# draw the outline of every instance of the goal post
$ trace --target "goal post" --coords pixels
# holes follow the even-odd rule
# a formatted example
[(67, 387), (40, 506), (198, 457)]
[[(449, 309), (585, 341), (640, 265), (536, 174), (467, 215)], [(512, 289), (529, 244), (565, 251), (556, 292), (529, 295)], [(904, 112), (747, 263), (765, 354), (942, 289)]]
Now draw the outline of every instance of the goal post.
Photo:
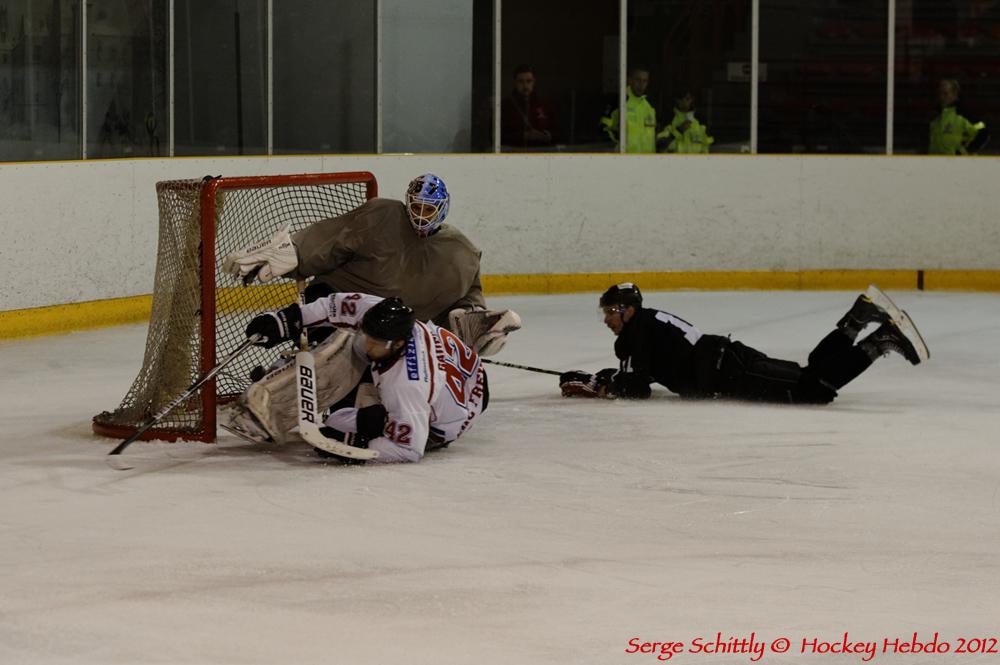
[[(248, 316), (296, 301), (295, 282), (284, 278), (244, 287), (220, 269), (225, 255), (268, 239), (283, 224), (289, 224), (293, 233), (318, 221), (346, 214), (377, 195), (377, 181), (370, 172), (335, 173), (241, 177), (209, 177), (199, 180), (164, 181), (156, 184), (159, 215), (159, 232), (152, 308), (143, 362), (135, 381), (117, 409), (100, 413), (93, 418), (93, 432), (118, 439), (130, 437), (151, 416), (185, 392), (196, 377), (208, 371), (243, 341)], [(250, 385), (249, 373), (257, 364), (268, 368), (278, 352), (255, 346), (140, 438), (146, 439), (214, 441), (216, 434), (216, 405), (238, 395)]]

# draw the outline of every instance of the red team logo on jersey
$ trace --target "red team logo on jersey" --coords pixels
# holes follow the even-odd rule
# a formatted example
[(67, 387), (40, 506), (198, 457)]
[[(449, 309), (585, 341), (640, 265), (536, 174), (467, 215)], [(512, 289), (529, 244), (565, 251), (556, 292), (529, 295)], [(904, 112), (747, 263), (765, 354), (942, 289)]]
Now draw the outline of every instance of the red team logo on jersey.
[(445, 384), (448, 390), (458, 405), (466, 407), (465, 387), (467, 379), (475, 372), (478, 362), (478, 356), (472, 351), (453, 333), (443, 328), (438, 328), (438, 333), (442, 342), (437, 358), (440, 366), (445, 374), (446, 380)]

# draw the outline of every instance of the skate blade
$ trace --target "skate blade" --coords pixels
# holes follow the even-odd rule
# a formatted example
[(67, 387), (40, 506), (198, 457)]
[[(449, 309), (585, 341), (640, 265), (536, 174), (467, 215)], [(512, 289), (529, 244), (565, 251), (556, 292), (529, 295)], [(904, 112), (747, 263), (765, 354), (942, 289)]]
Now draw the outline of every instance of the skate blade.
[(921, 334), (906, 311), (901, 310), (901, 320), (896, 323), (898, 327), (914, 347), (921, 362), (929, 360), (930, 355), (929, 350)]
[(252, 443), (261, 444), (273, 443), (269, 438), (264, 438), (227, 423), (218, 423), (220, 428), (242, 439)]
[(903, 311), (876, 285), (872, 284), (868, 288), (865, 295), (878, 307), (887, 313), (892, 321), (898, 323), (903, 316)]

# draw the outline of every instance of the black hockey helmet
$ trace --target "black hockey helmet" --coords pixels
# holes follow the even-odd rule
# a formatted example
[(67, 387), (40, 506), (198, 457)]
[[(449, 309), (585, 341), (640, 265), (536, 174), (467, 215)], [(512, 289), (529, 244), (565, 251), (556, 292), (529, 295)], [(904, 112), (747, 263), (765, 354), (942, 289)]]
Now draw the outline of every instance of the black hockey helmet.
[(380, 340), (388, 341), (407, 340), (412, 336), (412, 329), (416, 319), (413, 310), (407, 306), (398, 298), (393, 297), (384, 299), (369, 309), (362, 318), (361, 329), (368, 337)]
[(608, 307), (619, 307), (623, 309), (630, 306), (639, 309), (642, 305), (642, 295), (638, 286), (630, 282), (626, 282), (612, 286), (605, 291), (600, 298), (599, 305), (601, 309)]

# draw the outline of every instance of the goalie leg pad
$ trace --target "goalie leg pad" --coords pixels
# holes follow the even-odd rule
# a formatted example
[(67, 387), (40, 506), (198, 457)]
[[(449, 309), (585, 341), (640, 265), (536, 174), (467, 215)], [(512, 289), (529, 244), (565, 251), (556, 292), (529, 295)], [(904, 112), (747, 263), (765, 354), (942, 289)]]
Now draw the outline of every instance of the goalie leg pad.
[(268, 443), (272, 441), (270, 434), (246, 406), (243, 396), (239, 400), (227, 406), (220, 410), (219, 426), (223, 429), (230, 432), (243, 439), (255, 443)]
[[(298, 425), (298, 403), (295, 363), (291, 361), (272, 371), (260, 381), (251, 385), (246, 394), (246, 405), (277, 443), (289, 442), (288, 432)], [(354, 353), (352, 345), (354, 334), (343, 330), (339, 330), (313, 351), (318, 382), (317, 393), (318, 404), (322, 406), (338, 402), (356, 386), (367, 366), (363, 358)]]
[(521, 328), (522, 324), (520, 316), (512, 310), (472, 310), (454, 309), (449, 314), (449, 321), (452, 331), (459, 335), (463, 342), (481, 356), (493, 355), (501, 350), (506, 343), (508, 334)]
[[(281, 416), (281, 404), (295, 409), (295, 369), (294, 362), (285, 362), (265, 375), (263, 379), (251, 385), (240, 400), (253, 415), (258, 423), (265, 429), (273, 440), (281, 443), (285, 442), (284, 435), (289, 429), (289, 418)], [(291, 421), (293, 427), (297, 418), (293, 409)]]

